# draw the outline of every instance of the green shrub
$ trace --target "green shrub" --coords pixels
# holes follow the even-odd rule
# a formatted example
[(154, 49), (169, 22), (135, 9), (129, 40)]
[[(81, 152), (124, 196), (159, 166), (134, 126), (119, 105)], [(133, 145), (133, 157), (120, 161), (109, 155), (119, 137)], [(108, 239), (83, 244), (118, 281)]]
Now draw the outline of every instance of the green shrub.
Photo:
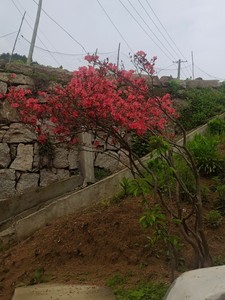
[(110, 175), (111, 175), (111, 171), (107, 169), (103, 168), (95, 167), (94, 169), (94, 173), (96, 180), (100, 180), (105, 178)]
[(32, 285), (38, 284), (40, 283), (44, 283), (48, 282), (52, 280), (52, 276), (48, 274), (46, 274), (44, 268), (38, 268), (40, 269), (36, 269), (33, 276), (30, 280), (29, 284)]
[(225, 94), (224, 90), (215, 90), (211, 88), (202, 88), (200, 89), (188, 89), (183, 92), (182, 97), (184, 99), (187, 101), (188, 105), (180, 111), (180, 121), (184, 126), (186, 130), (189, 130), (206, 123), (211, 118), (225, 111)]
[(201, 193), (202, 201), (203, 203), (207, 203), (208, 201), (210, 190), (208, 186), (202, 184), (201, 187)]
[(221, 163), (222, 163), (221, 159), (219, 159), (217, 152), (218, 139), (214, 137), (210, 136), (205, 136), (198, 134), (197, 133), (193, 140), (188, 143), (188, 147), (192, 154), (193, 154), (197, 167), (199, 171), (202, 175), (209, 175), (218, 174), (222, 169)]
[[(194, 176), (192, 172), (185, 161), (185, 160), (180, 157), (176, 156), (175, 157), (175, 162), (177, 173), (179, 177), (185, 184), (187, 188), (191, 193), (195, 193), (196, 189), (195, 180)], [(185, 192), (181, 190), (180, 191), (180, 198), (181, 200), (186, 202), (187, 200), (187, 196)], [(175, 186), (174, 189), (175, 191)]]
[(220, 184), (216, 187), (217, 195), (217, 199), (216, 204), (215, 206), (218, 211), (223, 215), (225, 215), (225, 184)]
[(212, 228), (218, 228), (221, 224), (222, 220), (222, 216), (220, 212), (216, 210), (212, 210), (207, 214), (206, 218), (207, 224)]
[(124, 289), (120, 289), (115, 292), (116, 298), (118, 300), (162, 300), (165, 295), (168, 288), (168, 286), (164, 283), (146, 283), (148, 284), (143, 284), (135, 288), (126, 290)]
[(132, 136), (131, 143), (132, 150), (138, 157), (142, 157), (146, 155), (150, 152), (149, 147), (149, 142), (150, 134), (148, 133), (142, 137), (135, 135)]
[(211, 135), (220, 135), (225, 132), (225, 120), (219, 118), (215, 118), (215, 119), (208, 122), (208, 126), (209, 132)]
[(106, 285), (113, 288), (114, 287), (116, 287), (122, 285), (126, 283), (126, 279), (125, 276), (124, 276), (121, 274), (115, 274), (106, 281)]

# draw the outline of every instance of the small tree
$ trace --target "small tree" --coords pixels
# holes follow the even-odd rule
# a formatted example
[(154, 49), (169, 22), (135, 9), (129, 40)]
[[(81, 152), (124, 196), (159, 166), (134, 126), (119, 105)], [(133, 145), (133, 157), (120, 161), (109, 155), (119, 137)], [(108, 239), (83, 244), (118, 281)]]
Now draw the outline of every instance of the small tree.
[[(48, 138), (76, 142), (78, 133), (83, 132), (90, 132), (100, 139), (110, 142), (113, 146), (119, 145), (130, 160), (128, 165), (135, 178), (136, 187), (143, 193), (152, 193), (154, 201), (148, 203), (149, 209), (157, 203), (164, 211), (168, 224), (174, 223), (180, 231), (185, 241), (193, 248), (195, 256), (195, 267), (203, 267), (210, 266), (212, 262), (203, 226), (201, 192), (199, 174), (191, 154), (186, 145), (186, 133), (183, 127), (179, 122), (178, 115), (172, 105), (169, 93), (162, 97), (153, 97), (151, 79), (154, 72), (154, 65), (156, 57), (148, 61), (144, 52), (140, 51), (132, 58), (136, 71), (120, 69), (107, 60), (102, 63), (96, 55), (89, 55), (85, 58), (91, 65), (81, 68), (73, 73), (73, 79), (65, 86), (56, 86), (47, 93), (39, 92), (34, 98), (29, 90), (11, 89), (7, 96), (12, 106), (18, 109), (22, 122), (32, 125), (39, 135), (39, 142), (44, 143)], [(150, 141), (146, 140), (152, 153), (148, 163), (144, 163), (132, 149), (132, 146), (127, 138), (127, 133), (134, 133), (143, 138), (151, 136)], [(183, 136), (183, 143), (176, 143), (171, 126), (180, 126)], [(193, 184), (189, 185), (186, 181), (181, 168), (183, 163), (193, 179)], [(189, 205), (187, 210), (182, 199), (181, 195), (185, 195)], [(143, 73), (147, 74), (147, 78), (143, 77)]]

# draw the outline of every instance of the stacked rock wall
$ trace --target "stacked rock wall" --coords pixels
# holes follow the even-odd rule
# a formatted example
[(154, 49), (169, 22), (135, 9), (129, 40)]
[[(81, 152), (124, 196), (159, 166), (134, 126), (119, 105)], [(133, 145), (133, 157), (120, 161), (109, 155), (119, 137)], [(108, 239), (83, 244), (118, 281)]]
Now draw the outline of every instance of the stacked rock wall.
[[(68, 146), (62, 143), (54, 144), (54, 157), (45, 156), (41, 157), (39, 153), (39, 146), (37, 142), (37, 137), (35, 133), (32, 129), (18, 121), (18, 117), (15, 110), (10, 107), (9, 103), (2, 99), (0, 101), (0, 198), (5, 198), (23, 193), (29, 190), (36, 190), (40, 187), (44, 187), (55, 181), (68, 178), (72, 175), (78, 173), (78, 151), (77, 147), (68, 148)], [(34, 89), (34, 79), (30, 76), (23, 74), (19, 74), (19, 65), (16, 65), (16, 75), (5, 68), (0, 71), (0, 94), (4, 95), (11, 86)], [(31, 72), (30, 66), (21, 66), (21, 71), (26, 73), (26, 71)], [(68, 71), (65, 77), (69, 79)], [(59, 75), (57, 71), (55, 76)]]
[[(54, 150), (54, 155), (40, 155), (40, 146), (37, 142), (37, 137), (34, 131), (29, 127), (19, 122), (17, 113), (4, 98), (0, 98), (0, 199), (3, 199), (22, 194), (31, 190), (35, 191), (39, 188), (46, 187), (54, 182), (67, 179), (82, 172), (82, 166), (87, 158), (79, 151), (77, 146), (72, 146), (62, 143), (55, 143), (52, 145)], [(4, 68), (0, 69), (0, 94), (5, 95), (10, 87), (28, 88), (34, 91), (36, 82), (46, 81), (48, 85), (54, 82), (67, 83), (73, 75), (69, 72), (63, 70), (38, 66), (30, 66), (14, 64), (7, 64)], [(109, 143), (105, 143), (100, 139), (99, 144), (101, 149), (96, 149), (96, 152), (91, 155), (93, 162), (93, 170), (87, 170), (83, 173), (94, 173), (94, 167), (109, 169), (110, 173), (115, 171), (120, 167), (118, 158), (123, 156), (118, 147), (112, 147)], [(94, 137), (92, 141), (94, 145)]]
[[(19, 122), (15, 109), (11, 108), (8, 102), (3, 100), (4, 97), (0, 99), (0, 199), (22, 194), (26, 191), (31, 190), (36, 190), (40, 187), (45, 187), (56, 181), (68, 178), (82, 170), (80, 166), (85, 157), (80, 158), (79, 152), (77, 147), (69, 147), (65, 144), (59, 143), (54, 143), (54, 156), (50, 157), (48, 155), (40, 156), (40, 149), (38, 144), (36, 135), (32, 129)], [(37, 65), (31, 66), (16, 64), (5, 64), (0, 62), (0, 94), (6, 94), (9, 88), (12, 86), (29, 89), (39, 89), (41, 84), (45, 88), (52, 82), (58, 82), (63, 84), (68, 83), (72, 77), (72, 73), (65, 70), (45, 67)], [(93, 167), (104, 168), (113, 172), (122, 166), (118, 162), (124, 160), (125, 164), (126, 156), (119, 146), (112, 146), (112, 144), (103, 142), (100, 138), (99, 143), (101, 149), (93, 154)], [(154, 87), (162, 88), (166, 86), (165, 82), (168, 82), (171, 78), (163, 78), (154, 77), (152, 83)], [(218, 82), (213, 82), (213, 86), (218, 87)], [(200, 82), (195, 81), (194, 87)], [(189, 81), (187, 85), (191, 84)]]

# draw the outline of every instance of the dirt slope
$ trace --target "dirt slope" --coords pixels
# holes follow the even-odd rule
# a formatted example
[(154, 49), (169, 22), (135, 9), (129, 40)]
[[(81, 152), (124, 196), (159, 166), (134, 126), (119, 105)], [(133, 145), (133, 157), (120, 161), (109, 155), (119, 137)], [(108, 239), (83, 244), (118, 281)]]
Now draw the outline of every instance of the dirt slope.
[[(1, 251), (0, 256), (0, 300), (10, 300), (15, 286), (43, 281), (52, 280), (52, 282), (66, 282), (75, 283), (105, 285), (108, 279), (113, 277), (116, 274), (122, 274), (126, 280), (128, 287), (142, 281), (157, 280), (170, 281), (170, 273), (164, 249), (160, 249), (156, 254), (146, 247), (147, 241), (146, 237), (148, 233), (142, 229), (138, 222), (139, 218), (142, 214), (142, 209), (141, 200), (136, 198), (127, 198), (118, 204), (98, 206), (84, 213), (76, 214), (61, 218), (43, 228), (30, 237), (7, 250)], [(215, 232), (209, 228), (208, 232), (211, 246), (214, 257), (221, 262), (225, 255), (225, 238), (223, 226)], [(185, 264), (180, 271), (190, 268), (189, 250), (184, 248), (182, 254)]]

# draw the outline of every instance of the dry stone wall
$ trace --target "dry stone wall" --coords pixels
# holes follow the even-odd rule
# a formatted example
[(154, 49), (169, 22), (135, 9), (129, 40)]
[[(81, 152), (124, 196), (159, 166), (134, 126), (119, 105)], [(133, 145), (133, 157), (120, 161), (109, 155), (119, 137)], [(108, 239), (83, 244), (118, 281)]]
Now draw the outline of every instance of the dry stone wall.
[[(37, 142), (37, 137), (33, 130), (25, 125), (19, 122), (16, 110), (11, 108), (8, 102), (4, 101), (4, 98), (0, 98), (0, 199), (22, 194), (30, 190), (36, 190), (41, 187), (45, 187), (54, 182), (68, 178), (82, 171), (81, 160), (85, 160), (85, 156), (80, 154), (77, 147), (69, 147), (65, 144), (59, 143), (54, 143), (54, 157), (44, 156), (40, 156), (39, 151), (40, 147)], [(6, 94), (9, 88), (12, 86), (34, 90), (36, 84), (41, 82), (45, 89), (50, 84), (55, 81), (65, 85), (72, 77), (72, 73), (65, 70), (44, 67), (38, 65), (30, 66), (17, 64), (13, 63), (9, 64), (5, 64), (0, 61), (0, 94)], [(120, 159), (126, 163), (126, 156), (123, 151), (119, 148), (119, 145), (112, 146), (112, 143), (105, 143), (100, 138), (99, 143), (100, 151), (93, 152), (93, 162), (92, 167), (104, 168), (114, 172), (121, 168)], [(159, 78), (155, 76), (153, 79), (153, 86), (163, 88), (171, 78)], [(197, 86), (204, 81), (196, 81), (193, 87)], [(218, 83), (213, 81), (210, 84), (217, 87)], [(185, 86), (191, 84), (189, 81)], [(43, 85), (44, 81), (48, 85)]]
[[(37, 141), (37, 137), (34, 131), (26, 125), (19, 122), (18, 116), (15, 109), (11, 108), (8, 102), (2, 98), (0, 100), (0, 199), (3, 199), (22, 194), (31, 190), (35, 191), (39, 188), (46, 187), (54, 182), (70, 178), (73, 174), (79, 174), (82, 170), (82, 160), (87, 160), (82, 150), (76, 146), (71, 146), (61, 143), (53, 143), (54, 154), (51, 158), (49, 155), (40, 156), (40, 146)], [(9, 88), (13, 86), (16, 87), (34, 89), (36, 79), (40, 80), (48, 78), (48, 84), (52, 84), (51, 79), (61, 83), (65, 83), (69, 81), (71, 77), (71, 73), (63, 70), (36, 66), (30, 66), (14, 64), (11, 65), (7, 64), (4, 69), (0, 69), (0, 94), (6, 94)], [(113, 172), (118, 169), (119, 165), (118, 156), (119, 149), (109, 145), (100, 141), (99, 143), (101, 151), (96, 150), (92, 156), (92, 167), (105, 168)], [(86, 169), (85, 174), (91, 171)]]
[[(52, 160), (46, 156), (41, 157), (39, 153), (39, 146), (37, 142), (37, 137), (34, 131), (26, 125), (19, 122), (16, 110), (11, 108), (8, 102), (4, 101), (2, 97), (0, 101), (0, 199), (18, 195), (30, 190), (36, 190), (40, 187), (44, 187), (56, 181), (68, 178), (74, 174), (78, 173), (78, 151), (77, 147), (68, 148), (68, 146), (61, 143), (54, 144), (54, 156)], [(33, 67), (16, 65), (14, 69), (12, 65), (9, 65), (0, 71), (0, 94), (6, 94), (8, 89), (12, 86), (24, 88), (34, 89), (35, 80), (31, 77), (34, 72)], [(60, 80), (67, 79), (72, 75), (65, 71), (60, 73), (61, 75)], [(54, 76), (58, 76), (57, 70)], [(41, 73), (44, 73), (43, 68)], [(26, 73), (23, 74), (18, 72)]]

